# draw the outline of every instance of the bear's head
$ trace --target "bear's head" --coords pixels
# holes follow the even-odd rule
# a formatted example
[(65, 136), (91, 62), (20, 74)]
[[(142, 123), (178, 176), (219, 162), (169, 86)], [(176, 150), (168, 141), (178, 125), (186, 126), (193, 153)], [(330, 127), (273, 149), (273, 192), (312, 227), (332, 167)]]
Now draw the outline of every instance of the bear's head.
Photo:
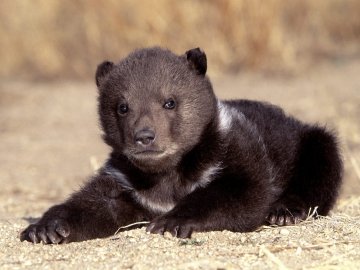
[(107, 61), (99, 65), (96, 72), (96, 81), (99, 91), (99, 113), (104, 135), (105, 142), (112, 147), (114, 152), (125, 156), (137, 167), (146, 172), (158, 172), (171, 169), (178, 164), (184, 154), (191, 150), (199, 141), (205, 129), (216, 118), (216, 99), (210, 82), (205, 74), (207, 68), (206, 55), (198, 48), (187, 51), (184, 55), (179, 56), (167, 50), (156, 47), (136, 50), (117, 64)]

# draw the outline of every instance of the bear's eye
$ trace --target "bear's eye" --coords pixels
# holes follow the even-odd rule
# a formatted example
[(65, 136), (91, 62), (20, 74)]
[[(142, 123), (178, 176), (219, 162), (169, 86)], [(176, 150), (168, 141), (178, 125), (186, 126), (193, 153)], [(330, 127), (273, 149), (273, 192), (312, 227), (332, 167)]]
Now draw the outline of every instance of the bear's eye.
[(169, 99), (165, 102), (163, 106), (165, 109), (170, 109), (168, 110), (173, 109), (174, 109), (176, 105), (175, 101), (171, 98)]
[(128, 105), (124, 103), (118, 105), (118, 110), (117, 110), (119, 115), (123, 115), (127, 113), (129, 108), (128, 109)]

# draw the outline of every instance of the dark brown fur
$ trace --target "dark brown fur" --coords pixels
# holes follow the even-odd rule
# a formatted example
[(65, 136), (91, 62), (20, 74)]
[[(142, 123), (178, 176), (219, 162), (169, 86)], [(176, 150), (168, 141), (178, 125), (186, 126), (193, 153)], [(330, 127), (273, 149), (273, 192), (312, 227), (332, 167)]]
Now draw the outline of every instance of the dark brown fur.
[(162, 234), (167, 231), (178, 237), (190, 237), (193, 231), (228, 230), (238, 232), (252, 231), (264, 223), (283, 225), (295, 223), (305, 218), (309, 208), (318, 207), (318, 214), (326, 215), (335, 203), (341, 183), (342, 165), (335, 137), (322, 127), (304, 124), (287, 115), (278, 107), (264, 103), (244, 100), (220, 101), (214, 95), (210, 81), (205, 74), (207, 68), (206, 55), (200, 49), (193, 49), (180, 56), (160, 48), (149, 48), (135, 51), (117, 64), (107, 61), (98, 66), (96, 74), (96, 83), (99, 89), (99, 113), (105, 141), (112, 149), (109, 159), (94, 177), (79, 191), (62, 204), (50, 208), (39, 221), (22, 232), (20, 238), (35, 243), (63, 243), (109, 236), (121, 226), (140, 221), (152, 221), (147, 227), (148, 232)]

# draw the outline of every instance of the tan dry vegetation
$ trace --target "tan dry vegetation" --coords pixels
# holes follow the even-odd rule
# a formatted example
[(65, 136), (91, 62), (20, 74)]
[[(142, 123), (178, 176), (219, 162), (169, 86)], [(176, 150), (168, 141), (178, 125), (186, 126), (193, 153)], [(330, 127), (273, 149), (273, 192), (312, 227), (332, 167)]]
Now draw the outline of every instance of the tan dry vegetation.
[(218, 0), (176, 1), (160, 0), (154, 1), (128, 0), (118, 1), (76, 0), (72, 1), (40, 0), (31, 1), (13, 0), (0, 1), (0, 56), (2, 63), (0, 70), (0, 77), (61, 79), (62, 78), (87, 78), (92, 77), (96, 65), (105, 58), (116, 60), (138, 47), (158, 45), (170, 48), (178, 53), (183, 53), (186, 49), (199, 46), (205, 49), (213, 65), (211, 73), (237, 72), (242, 69), (262, 69), (274, 71), (298, 71), (321, 59), (343, 55), (352, 55), (360, 53), (360, 0), (266, 0)]

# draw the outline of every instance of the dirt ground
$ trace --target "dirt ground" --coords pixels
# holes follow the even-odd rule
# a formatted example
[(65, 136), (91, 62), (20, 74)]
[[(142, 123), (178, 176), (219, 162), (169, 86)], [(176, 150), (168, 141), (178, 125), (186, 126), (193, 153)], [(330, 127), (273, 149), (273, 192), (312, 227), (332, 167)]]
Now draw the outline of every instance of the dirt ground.
[(261, 227), (258, 232), (246, 233), (216, 232), (195, 234), (191, 241), (146, 234), (144, 229), (123, 232), (108, 238), (64, 245), (35, 245), (19, 241), (18, 236), (20, 231), (37, 218), (50, 206), (63, 200), (102, 164), (109, 150), (101, 140), (96, 111), (96, 90), (93, 82), (31, 83), (12, 81), (0, 82), (0, 269), (115, 269), (333, 269), (360, 269), (360, 59), (321, 65), (307, 72), (294, 77), (252, 74), (245, 74), (235, 77), (214, 79), (214, 88), (219, 96), (225, 98), (241, 97), (268, 101), (282, 106), (291, 114), (305, 121), (324, 123), (330, 128), (338, 130), (345, 164), (344, 185), (340, 199), (331, 216), (315, 220), (311, 219), (297, 226), (285, 227)]

